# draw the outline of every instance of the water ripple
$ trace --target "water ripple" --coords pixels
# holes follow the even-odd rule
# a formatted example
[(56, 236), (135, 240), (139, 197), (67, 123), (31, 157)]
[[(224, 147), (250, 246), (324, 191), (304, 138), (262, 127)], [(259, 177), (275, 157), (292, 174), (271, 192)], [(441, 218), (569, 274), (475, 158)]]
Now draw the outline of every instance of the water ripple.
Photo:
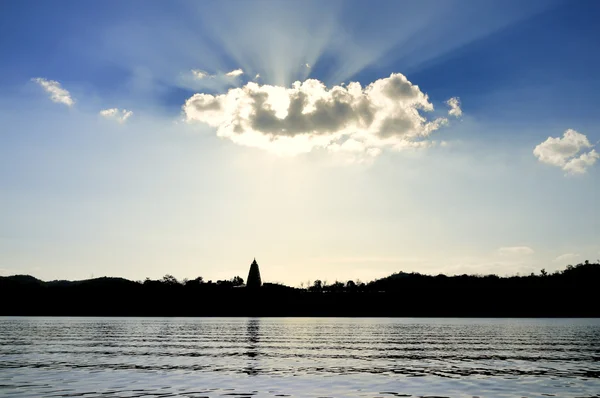
[(550, 319), (428, 319), (184, 318), (0, 318), (0, 395), (19, 397), (29, 396), (78, 397), (346, 397), (531, 397), (550, 396), (573, 397), (600, 397), (600, 320)]

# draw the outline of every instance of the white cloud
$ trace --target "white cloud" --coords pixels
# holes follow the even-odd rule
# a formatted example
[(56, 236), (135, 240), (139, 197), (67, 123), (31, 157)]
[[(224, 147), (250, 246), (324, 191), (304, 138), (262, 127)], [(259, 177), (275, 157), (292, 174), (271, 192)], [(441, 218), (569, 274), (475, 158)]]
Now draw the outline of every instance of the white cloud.
[(563, 168), (566, 171), (573, 174), (582, 174), (597, 161), (600, 156), (593, 148), (592, 150), (568, 161)]
[(59, 82), (42, 78), (33, 78), (32, 80), (40, 85), (46, 92), (50, 94), (50, 99), (54, 102), (58, 103), (62, 103), (70, 107), (76, 102), (71, 98), (69, 91), (61, 87), (61, 85)]
[(585, 135), (571, 129), (567, 129), (562, 138), (558, 137), (556, 138), (550, 137), (545, 141), (536, 146), (533, 153), (541, 162), (559, 167), (571, 174), (579, 174), (583, 173), (596, 162), (599, 157), (598, 153), (594, 149), (584, 153), (585, 149), (593, 147), (590, 143)]
[(201, 92), (206, 90), (213, 92), (222, 92), (232, 87), (238, 87), (241, 81), (239, 77), (244, 73), (241, 69), (228, 72), (225, 72), (218, 70), (211, 71), (203, 68), (196, 68), (194, 69), (190, 69), (179, 75), (179, 84), (183, 87)]
[(187, 100), (183, 107), (187, 122), (197, 121), (205, 123), (216, 128), (219, 136), (227, 138), (239, 144), (267, 149), (280, 154), (294, 154), (308, 152), (315, 148), (325, 148), (333, 152), (343, 151), (373, 156), (385, 149), (398, 150), (433, 145), (427, 139), (431, 133), (448, 122), (444, 117), (428, 121), (419, 111), (432, 111), (433, 107), (425, 93), (406, 79), (404, 75), (398, 73), (376, 81), (363, 88), (358, 81), (328, 89), (321, 81), (313, 79), (294, 83), (291, 88), (259, 84), (251, 82), (240, 88), (231, 89), (223, 95), (196, 94)]
[(225, 76), (232, 77), (236, 77), (242, 75), (244, 73), (242, 69), (235, 69), (237, 70), (233, 70), (225, 74)]
[(202, 70), (196, 69), (192, 69), (191, 72), (196, 79), (203, 79), (207, 77), (212, 77), (209, 73)]
[(517, 256), (530, 255), (534, 254), (534, 250), (531, 248), (527, 246), (513, 246), (511, 247), (502, 247), (497, 250), (497, 253), (504, 256)]
[(446, 101), (446, 103), (450, 108), (449, 112), (448, 110), (448, 114), (449, 116), (460, 117), (462, 114), (462, 110), (460, 106), (460, 99), (457, 97), (453, 97)]
[(554, 259), (553, 262), (561, 262), (559, 263), (567, 262), (576, 258), (580, 257), (580, 255), (575, 253), (567, 253), (559, 256)]
[(112, 120), (114, 120), (120, 123), (124, 123), (128, 118), (132, 116), (133, 112), (125, 109), (112, 108), (110, 109), (101, 110), (99, 113), (102, 117)]

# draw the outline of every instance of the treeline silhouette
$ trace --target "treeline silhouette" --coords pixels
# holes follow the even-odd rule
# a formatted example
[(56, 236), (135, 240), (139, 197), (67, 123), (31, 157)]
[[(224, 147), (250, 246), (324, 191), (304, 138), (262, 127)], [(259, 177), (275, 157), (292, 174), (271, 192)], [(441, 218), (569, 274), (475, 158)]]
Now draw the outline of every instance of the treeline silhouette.
[(179, 281), (169, 274), (159, 280), (132, 281), (121, 278), (104, 277), (79, 281), (59, 281), (45, 282), (28, 275), (0, 277), (0, 315), (81, 316), (405, 316), (510, 317), (600, 317), (600, 300), (597, 292), (600, 284), (600, 263), (585, 262), (550, 274), (543, 270), (536, 275), (502, 277), (491, 275), (434, 276), (401, 272), (366, 283), (354, 281), (327, 283), (318, 279), (303, 289), (268, 283), (257, 289), (247, 289), (238, 275), (230, 280), (206, 281), (201, 277), (190, 280)]

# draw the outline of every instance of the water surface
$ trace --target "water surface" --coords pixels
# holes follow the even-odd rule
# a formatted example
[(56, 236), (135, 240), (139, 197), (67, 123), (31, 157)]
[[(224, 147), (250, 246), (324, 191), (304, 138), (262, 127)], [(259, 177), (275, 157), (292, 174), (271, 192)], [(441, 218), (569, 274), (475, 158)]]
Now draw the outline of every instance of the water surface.
[(167, 397), (391, 397), (395, 396), (482, 397), (600, 397), (600, 319), (492, 319), (272, 318), (0, 318), (0, 396)]

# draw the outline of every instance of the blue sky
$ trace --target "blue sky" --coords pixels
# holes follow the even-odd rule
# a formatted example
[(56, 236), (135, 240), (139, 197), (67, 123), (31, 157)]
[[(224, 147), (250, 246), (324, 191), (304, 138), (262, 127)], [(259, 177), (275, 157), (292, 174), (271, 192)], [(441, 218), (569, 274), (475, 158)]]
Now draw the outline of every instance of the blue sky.
[[(599, 196), (597, 149), (600, 94), (599, 3), (594, 1), (460, 1), (318, 2), (183, 1), (75, 2), (12, 1), (0, 3), (0, 274), (26, 273), (45, 279), (77, 279), (105, 275), (141, 279), (170, 273), (178, 277), (217, 279), (246, 274), (249, 262), (256, 256), (267, 280), (296, 284), (309, 279), (370, 279), (401, 270), (429, 273), (530, 273), (600, 257), (600, 217), (595, 210)], [(292, 116), (292, 101), (304, 103), (302, 113)], [(447, 105), (454, 98), (458, 108)]]

